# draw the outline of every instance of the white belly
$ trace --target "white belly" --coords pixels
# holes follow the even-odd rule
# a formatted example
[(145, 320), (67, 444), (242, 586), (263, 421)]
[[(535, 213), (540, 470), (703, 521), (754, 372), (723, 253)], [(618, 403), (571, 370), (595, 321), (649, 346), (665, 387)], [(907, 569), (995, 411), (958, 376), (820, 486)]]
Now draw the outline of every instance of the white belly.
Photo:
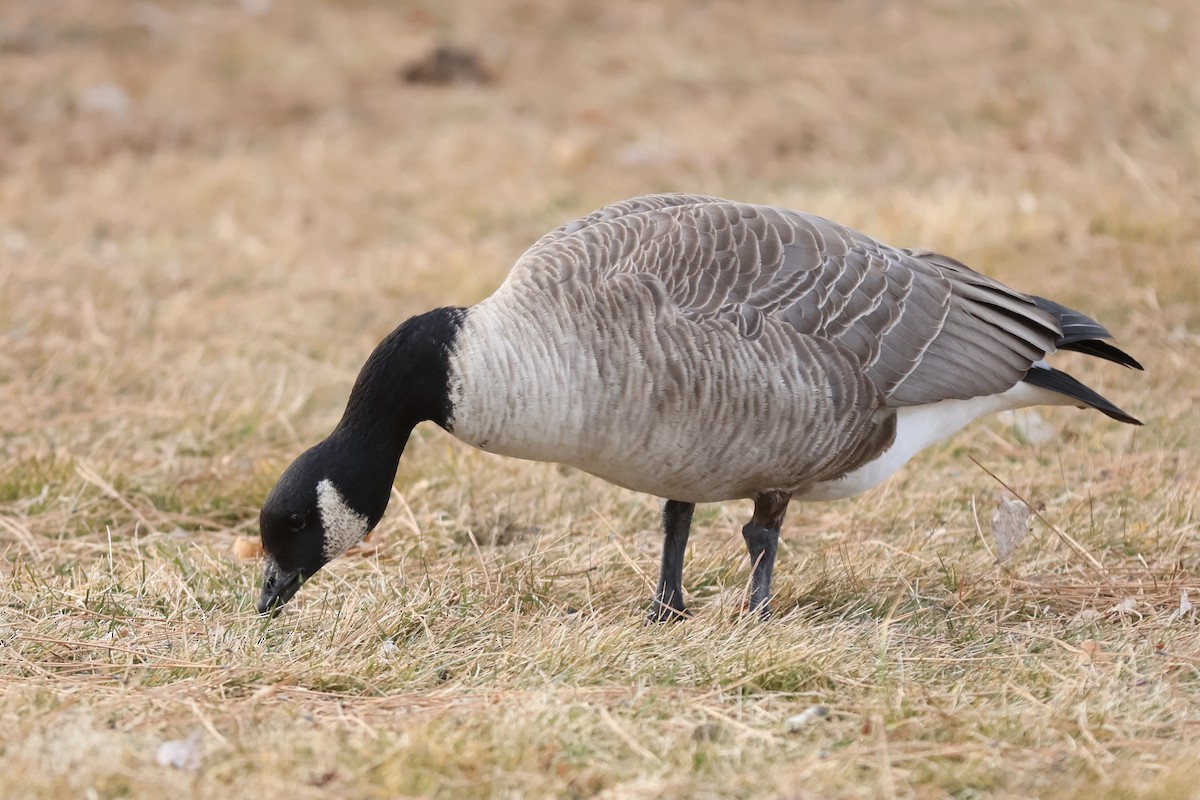
[(817, 484), (794, 496), (796, 500), (823, 501), (848, 498), (869, 490), (887, 479), (922, 449), (956, 433), (975, 419), (998, 412), (1036, 405), (1072, 404), (1070, 399), (1062, 395), (1022, 382), (1003, 393), (964, 400), (947, 400), (927, 405), (905, 407), (897, 410), (896, 437), (891, 447), (875, 459), (837, 479)]

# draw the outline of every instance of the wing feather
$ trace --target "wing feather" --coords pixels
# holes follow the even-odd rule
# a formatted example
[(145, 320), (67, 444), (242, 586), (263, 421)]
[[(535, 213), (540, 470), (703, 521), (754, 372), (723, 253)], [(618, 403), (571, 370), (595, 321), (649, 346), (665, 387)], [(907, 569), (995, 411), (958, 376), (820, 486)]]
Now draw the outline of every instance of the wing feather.
[(1062, 331), (1054, 316), (1030, 297), (1010, 289), (951, 258), (930, 251), (895, 249), (827, 219), (781, 208), (738, 203), (700, 195), (654, 195), (615, 203), (544, 235), (518, 262), (508, 280), (524, 287), (553, 281), (602, 286), (625, 272), (661, 287), (662, 302), (691, 321), (725, 318), (750, 340), (762, 337), (768, 325), (784, 324), (800, 334), (835, 342), (852, 354), (889, 406), (914, 405), (1002, 392), (1018, 383), (1036, 360), (1053, 351)]

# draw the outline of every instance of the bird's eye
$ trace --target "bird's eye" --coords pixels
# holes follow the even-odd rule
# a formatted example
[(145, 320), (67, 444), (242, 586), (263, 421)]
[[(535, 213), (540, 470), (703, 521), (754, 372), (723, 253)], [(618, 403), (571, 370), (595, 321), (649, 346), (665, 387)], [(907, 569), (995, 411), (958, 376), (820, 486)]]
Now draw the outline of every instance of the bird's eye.
[(299, 531), (305, 527), (305, 516), (299, 513), (293, 513), (288, 516), (287, 521), (289, 528), (293, 531)]

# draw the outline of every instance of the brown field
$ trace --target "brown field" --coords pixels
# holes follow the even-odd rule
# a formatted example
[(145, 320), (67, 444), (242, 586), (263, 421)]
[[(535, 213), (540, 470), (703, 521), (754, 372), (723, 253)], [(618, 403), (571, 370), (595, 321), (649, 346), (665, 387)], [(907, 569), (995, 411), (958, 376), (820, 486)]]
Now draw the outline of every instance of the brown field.
[[(1200, 520), (1200, 7), (1194, 0), (681, 2), (495, 2), (6, 0), (0, 11), (0, 797), (385, 797), (1200, 798)], [(411, 313), (485, 297), (536, 235), (600, 204), (641, 193), (682, 190), (792, 206), (835, 218), (897, 245), (935, 247), (1011, 284), (1096, 314), (1148, 368), (1142, 375), (1080, 357), (1063, 359), (1072, 372), (1148, 423), (1139, 429), (1066, 408), (982, 421), (859, 500), (793, 507), (780, 548), (775, 619), (764, 625), (739, 613), (748, 570), (740, 531), (749, 502), (700, 508), (684, 577), (696, 617), (681, 625), (642, 626), (658, 560), (657, 502), (563, 467), (508, 460), (472, 450), (430, 425), (418, 428), (402, 463), (389, 513), (368, 546), (328, 567), (271, 623), (253, 614), (259, 565), (235, 557), (234, 540), (257, 536), (257, 507), (282, 468), (335, 424), (358, 367), (377, 341)], [(475, 50), (491, 80), (434, 85), (405, 82), (403, 69), (441, 43)], [(1016, 556), (997, 567), (990, 529), (1004, 481), (1040, 511)], [(180, 768), (158, 763), (160, 744), (190, 741)], [(830, 714), (792, 731), (786, 721), (816, 704)]]

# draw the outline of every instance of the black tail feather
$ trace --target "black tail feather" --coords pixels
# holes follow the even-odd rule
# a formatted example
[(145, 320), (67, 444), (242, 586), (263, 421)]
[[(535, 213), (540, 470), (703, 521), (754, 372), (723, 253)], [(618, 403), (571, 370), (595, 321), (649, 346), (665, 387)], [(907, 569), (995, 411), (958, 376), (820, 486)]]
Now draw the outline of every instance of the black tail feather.
[(1054, 301), (1037, 296), (1031, 298), (1038, 307), (1049, 313), (1057, 319), (1062, 329), (1062, 335), (1060, 343), (1070, 343), (1087, 339), (1110, 339), (1114, 338), (1106, 328), (1094, 320), (1079, 312), (1062, 305)]
[(1133, 369), (1144, 370), (1143, 366), (1133, 357), (1111, 344), (1099, 340), (1115, 338), (1106, 328), (1094, 320), (1079, 312), (1042, 297), (1032, 296), (1033, 303), (1057, 319), (1062, 330), (1062, 335), (1056, 342), (1057, 349), (1076, 351), (1104, 359)]
[(1143, 366), (1131, 356), (1115, 346), (1103, 341), (1092, 339), (1086, 339), (1081, 341), (1066, 343), (1058, 342), (1059, 349), (1080, 352), (1114, 362), (1133, 369), (1144, 370)]
[(1086, 406), (1097, 410), (1118, 421), (1136, 425), (1143, 425), (1141, 421), (1125, 412), (1109, 401), (1068, 374), (1054, 368), (1035, 366), (1028, 371), (1023, 380), (1035, 386), (1051, 390), (1076, 400)]

